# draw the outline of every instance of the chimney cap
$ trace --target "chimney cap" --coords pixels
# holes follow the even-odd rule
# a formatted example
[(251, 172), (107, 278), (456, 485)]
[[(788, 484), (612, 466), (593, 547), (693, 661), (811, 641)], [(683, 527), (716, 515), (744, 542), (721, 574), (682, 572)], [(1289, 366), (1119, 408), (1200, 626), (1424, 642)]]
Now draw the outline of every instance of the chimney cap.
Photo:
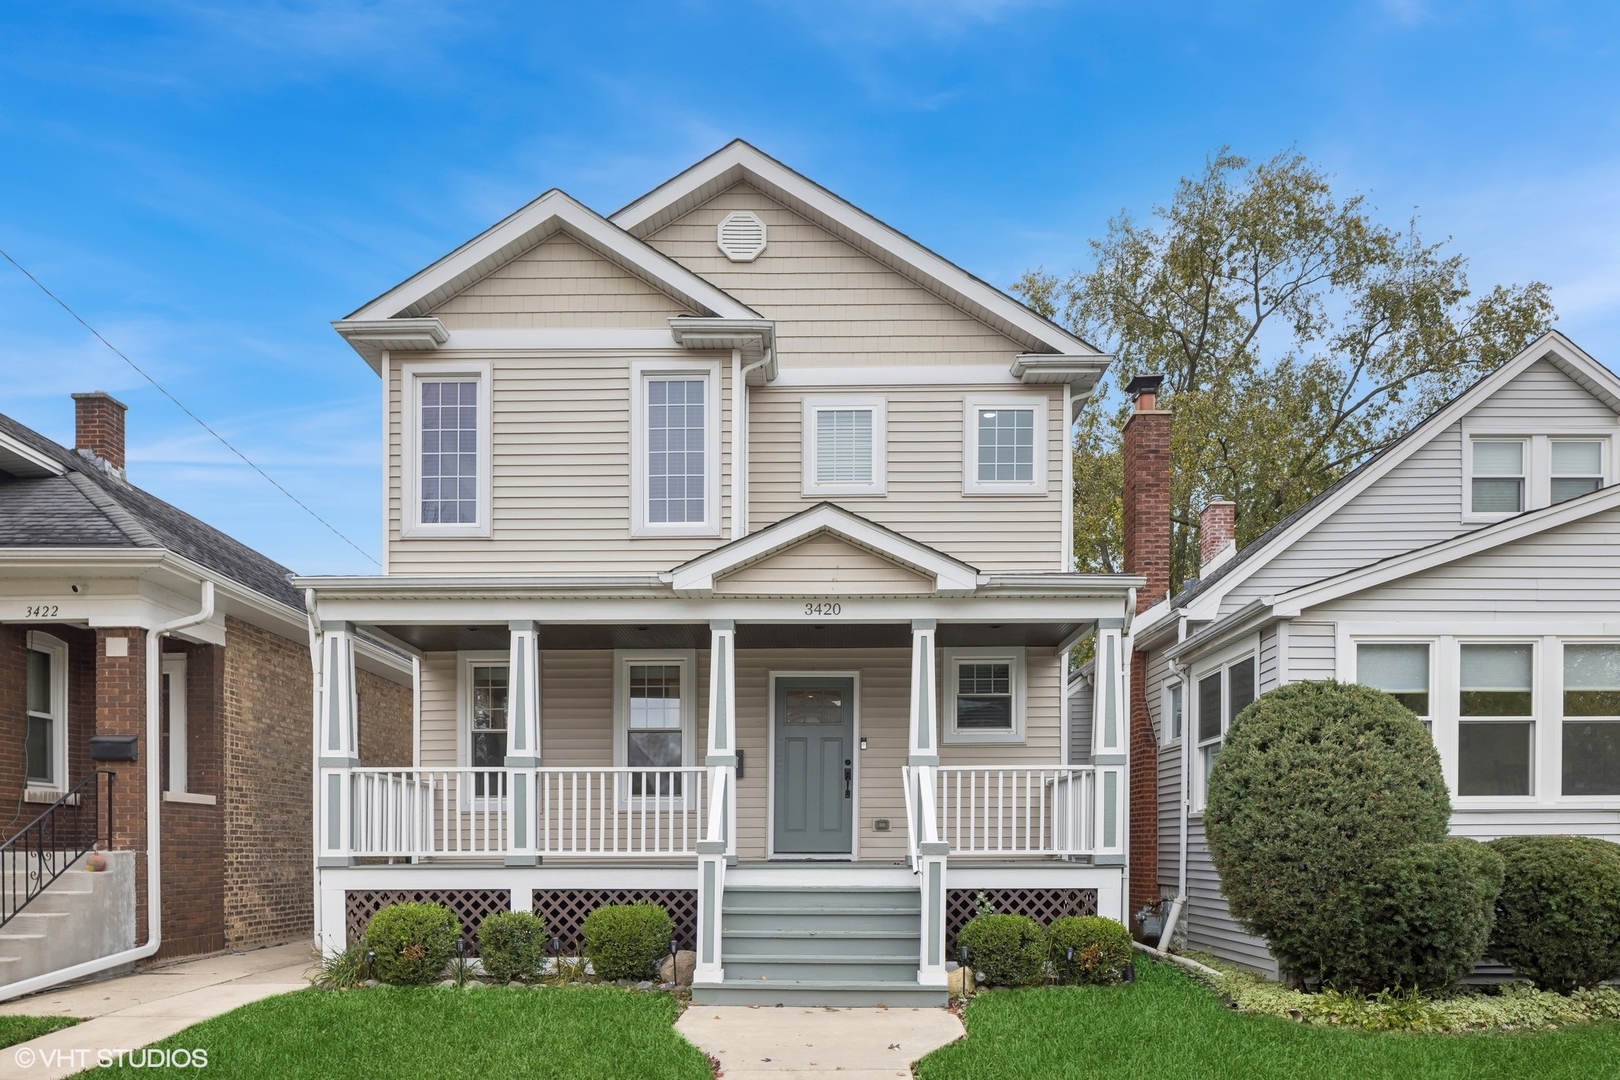
[(1125, 392), (1133, 399), (1142, 394), (1156, 394), (1164, 380), (1165, 376), (1161, 374), (1136, 375), (1129, 382), (1125, 388)]
[(75, 392), (70, 395), (74, 401), (90, 401), (103, 400), (127, 412), (128, 406), (105, 391), (97, 390), (88, 392)]

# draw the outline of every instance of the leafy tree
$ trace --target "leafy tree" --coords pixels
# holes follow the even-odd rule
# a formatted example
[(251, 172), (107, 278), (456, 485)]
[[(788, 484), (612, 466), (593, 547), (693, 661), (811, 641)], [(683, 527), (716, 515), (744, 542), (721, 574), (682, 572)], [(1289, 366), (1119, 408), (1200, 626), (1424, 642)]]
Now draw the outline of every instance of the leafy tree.
[(1217, 494), (1237, 501), (1237, 543), (1246, 544), (1412, 427), (1438, 404), (1510, 358), (1551, 325), (1555, 317), (1546, 285), (1496, 286), (1476, 297), (1467, 282), (1465, 257), (1421, 240), (1415, 218), (1401, 231), (1379, 224), (1361, 195), (1336, 199), (1326, 175), (1293, 150), (1255, 164), (1222, 148), (1198, 176), (1181, 180), (1169, 206), (1155, 208), (1151, 226), (1123, 214), (1111, 220), (1105, 238), (1090, 242), (1094, 265), (1065, 279), (1036, 268), (1013, 286), (1029, 305), (1118, 355), (1112, 374), (1081, 414), (1075, 463), (1077, 560), (1082, 570), (1115, 571), (1120, 567), (1119, 437), (1129, 406), (1115, 390), (1135, 374), (1164, 373), (1163, 395), (1176, 414), (1172, 440), (1172, 582), (1197, 576), (1197, 512)]

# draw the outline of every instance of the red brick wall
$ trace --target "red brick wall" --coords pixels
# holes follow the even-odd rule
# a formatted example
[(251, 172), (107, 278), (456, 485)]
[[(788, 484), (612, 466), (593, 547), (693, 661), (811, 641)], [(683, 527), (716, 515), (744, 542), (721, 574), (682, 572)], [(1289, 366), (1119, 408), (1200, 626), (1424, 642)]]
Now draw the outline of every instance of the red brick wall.
[(1154, 736), (1146, 700), (1147, 653), (1134, 651), (1131, 658), (1129, 811), (1129, 900), (1131, 914), (1159, 900), (1160, 892), (1157, 880), (1158, 846), (1157, 766), (1157, 741)]
[(72, 394), (76, 407), (75, 448), (89, 450), (116, 468), (125, 468), (125, 406), (102, 391)]
[[(95, 734), (137, 736), (137, 761), (101, 763), (116, 774), (116, 792), (113, 847), (136, 852), (136, 941), (143, 944), (147, 939), (145, 780), (149, 752), (145, 736), (145, 633), (137, 629), (99, 629), (95, 631), (97, 664), (96, 684)], [(107, 656), (106, 640), (120, 637), (128, 639), (127, 657)]]
[(312, 824), (313, 795), (312, 670), (307, 643), (291, 641), (228, 617), (224, 667), (224, 923), (228, 947), (285, 941), (312, 936), (313, 875)]
[(413, 765), (413, 697), (411, 689), (370, 672), (361, 670), (356, 672), (359, 718), (359, 755), (362, 764), (368, 767), (387, 767), (406, 768)]
[(43, 804), (22, 802), (26, 784), (24, 774), (24, 742), (26, 734), (26, 655), (28, 631), (37, 630), (53, 635), (68, 645), (68, 782), (70, 787), (85, 777), (91, 769), (88, 753), (88, 737), (95, 723), (95, 634), (82, 628), (53, 624), (0, 626), (0, 838), (9, 838), (46, 808)]
[(216, 805), (162, 801), (163, 941), (158, 956), (162, 958), (218, 951), (224, 948), (223, 809), (218, 803), (223, 794), (223, 736), (219, 705), (223, 694), (222, 648), (166, 640), (163, 654), (186, 656), (187, 755), (187, 792), (215, 797)]

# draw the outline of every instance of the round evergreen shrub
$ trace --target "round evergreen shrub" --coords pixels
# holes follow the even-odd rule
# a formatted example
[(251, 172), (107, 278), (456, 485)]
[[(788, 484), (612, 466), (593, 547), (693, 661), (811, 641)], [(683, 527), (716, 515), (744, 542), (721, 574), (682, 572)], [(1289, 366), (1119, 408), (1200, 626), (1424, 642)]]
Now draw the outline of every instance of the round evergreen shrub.
[(977, 916), (964, 925), (957, 935), (958, 944), (966, 947), (969, 966), (990, 985), (1021, 986), (1038, 981), (1043, 976), (1047, 954), (1046, 934), (1037, 922), (1025, 916), (1010, 914), (987, 914)]
[(1432, 990), (1448, 987), (1467, 975), (1485, 954), (1494, 917), (1494, 906), (1503, 878), (1502, 858), (1486, 846), (1470, 839), (1450, 838), (1439, 842), (1414, 844), (1385, 857), (1354, 887), (1341, 892), (1338, 903), (1339, 948), (1332, 954), (1327, 981), (1337, 989), (1373, 992), (1393, 987)]
[(1132, 937), (1124, 926), (1110, 919), (1095, 916), (1062, 917), (1048, 926), (1047, 935), (1053, 967), (1060, 981), (1065, 984), (1107, 984), (1121, 981), (1125, 966), (1132, 958)]
[(381, 981), (396, 985), (425, 985), (439, 980), (452, 956), (461, 934), (460, 920), (444, 904), (407, 902), (389, 905), (374, 915), (366, 929), (365, 945), (375, 956), (373, 967), (375, 977)]
[(1335, 924), (1340, 890), (1361, 880), (1370, 868), (1411, 845), (1438, 842), (1446, 838), (1450, 804), (1437, 753), (1423, 725), (1391, 696), (1369, 688), (1333, 682), (1304, 682), (1282, 686), (1260, 697), (1233, 720), (1210, 775), (1204, 819), (1208, 845), (1233, 916), (1249, 931), (1265, 937), (1282, 966), (1327, 983), (1335, 982), (1343, 928)]
[(1495, 927), (1488, 952), (1532, 981), (1540, 989), (1568, 993), (1620, 975), (1620, 846), (1595, 838), (1570, 836), (1512, 836), (1489, 843), (1505, 862), (1504, 884), (1496, 905)]
[(594, 973), (601, 979), (647, 979), (654, 976), (663, 957), (667, 955), (673, 931), (672, 921), (664, 908), (652, 904), (605, 905), (589, 913), (583, 923), (586, 957), (590, 960)]
[(485, 974), (496, 981), (508, 982), (517, 979), (530, 979), (539, 975), (545, 955), (547, 941), (545, 919), (530, 912), (505, 911), (488, 915), (480, 925), (477, 935), (480, 963)]

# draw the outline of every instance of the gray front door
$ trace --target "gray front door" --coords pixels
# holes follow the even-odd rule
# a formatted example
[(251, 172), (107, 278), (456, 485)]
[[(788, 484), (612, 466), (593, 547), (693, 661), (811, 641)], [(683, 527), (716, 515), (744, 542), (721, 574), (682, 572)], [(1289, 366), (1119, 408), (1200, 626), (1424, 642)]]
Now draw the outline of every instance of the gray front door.
[(847, 855), (852, 853), (853, 789), (854, 684), (851, 678), (783, 677), (775, 682), (774, 853), (779, 854)]

